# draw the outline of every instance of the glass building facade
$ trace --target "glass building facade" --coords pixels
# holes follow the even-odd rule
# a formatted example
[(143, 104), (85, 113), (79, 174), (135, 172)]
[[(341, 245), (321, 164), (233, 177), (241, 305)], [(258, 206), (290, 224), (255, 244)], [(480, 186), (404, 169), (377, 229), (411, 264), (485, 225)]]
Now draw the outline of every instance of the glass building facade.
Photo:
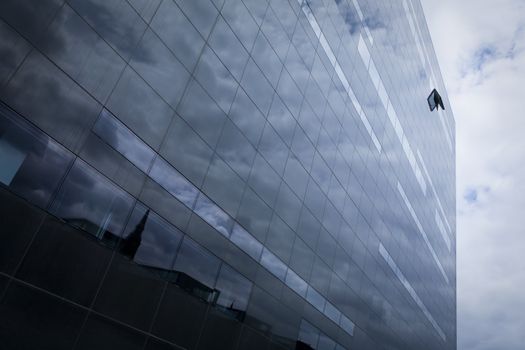
[[(455, 124), (420, 3), (412, 0), (1, 0), (0, 5), (0, 345), (1, 349), (330, 349), (456, 349)], [(443, 97), (446, 109), (430, 112), (426, 98), (435, 87)]]

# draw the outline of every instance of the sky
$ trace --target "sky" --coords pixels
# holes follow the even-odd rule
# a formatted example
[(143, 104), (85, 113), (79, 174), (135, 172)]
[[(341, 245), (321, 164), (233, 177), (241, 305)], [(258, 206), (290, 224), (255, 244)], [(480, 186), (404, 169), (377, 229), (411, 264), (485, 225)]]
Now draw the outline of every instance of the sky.
[(525, 181), (525, 72), (525, 0), (421, 0), (456, 121), (457, 163), (457, 214), (458, 350), (525, 349)]

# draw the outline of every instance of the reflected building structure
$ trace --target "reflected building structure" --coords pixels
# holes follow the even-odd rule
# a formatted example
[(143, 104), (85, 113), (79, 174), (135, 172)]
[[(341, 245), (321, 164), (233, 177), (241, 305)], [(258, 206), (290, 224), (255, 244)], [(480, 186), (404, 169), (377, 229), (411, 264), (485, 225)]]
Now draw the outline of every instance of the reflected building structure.
[[(320, 349), (456, 349), (455, 123), (421, 6), (418, 0), (393, 2), (362, 0), (5, 0), (0, 3), (0, 222), (0, 343), (7, 349)], [(437, 88), (446, 107), (429, 112), (428, 93)]]

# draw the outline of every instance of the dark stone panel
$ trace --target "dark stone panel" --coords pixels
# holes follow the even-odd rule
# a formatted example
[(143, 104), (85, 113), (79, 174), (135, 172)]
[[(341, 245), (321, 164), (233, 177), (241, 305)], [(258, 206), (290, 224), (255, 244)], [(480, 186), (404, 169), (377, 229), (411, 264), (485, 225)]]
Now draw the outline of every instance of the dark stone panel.
[(184, 348), (182, 348), (159, 340), (155, 338), (149, 338), (144, 350), (180, 350)]
[(4, 291), (7, 286), (9, 279), (7, 276), (1, 275), (0, 276), (0, 300)]
[(10, 286), (0, 307), (0, 343), (4, 349), (24, 349), (67, 350), (71, 349), (80, 331), (86, 312), (53, 296), (20, 283), (14, 282)]
[(192, 296), (174, 285), (169, 285), (161, 302), (157, 316), (153, 326), (152, 333), (171, 342), (188, 349), (194, 349), (197, 343), (201, 328), (205, 318), (207, 307), (207, 303)]
[(242, 329), (241, 335), (239, 340), (239, 344), (237, 348), (239, 350), (266, 350), (268, 346), (269, 339), (264, 336), (260, 333), (245, 325)]
[(112, 252), (107, 248), (98, 244), (93, 240), (85, 236), (82, 232), (52, 218), (45, 219), (45, 221), (35, 239), (17, 275), (21, 279), (81, 304), (89, 305), (92, 301), (111, 256)]
[(113, 318), (131, 325), (137, 328), (147, 330), (150, 325), (160, 299), (165, 282), (160, 279), (160, 272), (156, 269), (149, 270), (145, 267), (139, 265), (122, 256), (115, 256), (112, 262), (95, 302), (94, 309)]
[(23, 256), (31, 240), (43, 219), (45, 215), (41, 210), (37, 209), (22, 199), (0, 187), (0, 242), (0, 271), (8, 273), (13, 273)]
[(198, 349), (203, 350), (211, 349), (220, 344), (223, 349), (235, 349), (237, 344), (241, 328), (241, 323), (238, 321), (233, 319), (225, 313), (219, 310), (211, 309), (208, 314), (207, 319), (204, 325), (200, 339)]
[(106, 350), (122, 349), (131, 350), (139, 350), (143, 348), (146, 339), (145, 335), (123, 325), (116, 323), (96, 314), (91, 314), (88, 319), (83, 329), (77, 345), (74, 349), (83, 350), (93, 350), (91, 349)]

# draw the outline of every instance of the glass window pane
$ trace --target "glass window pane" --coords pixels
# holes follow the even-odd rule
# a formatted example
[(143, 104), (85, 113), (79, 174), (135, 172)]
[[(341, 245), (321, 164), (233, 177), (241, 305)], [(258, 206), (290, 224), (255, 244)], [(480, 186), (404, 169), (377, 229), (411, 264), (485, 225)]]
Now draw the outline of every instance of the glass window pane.
[(123, 124), (114, 117), (110, 112), (105, 109), (103, 109), (98, 120), (93, 129), (96, 134), (111, 146), (125, 157), (132, 163), (144, 172), (147, 172), (151, 163), (155, 155), (154, 151), (143, 142)]
[(261, 265), (267, 269), (278, 278), (282, 281), (284, 281), (287, 270), (286, 265), (276, 256), (266, 248), (264, 248), (260, 261)]
[(308, 322), (303, 319), (301, 322), (299, 332), (298, 340), (304, 344), (305, 344), (311, 347), (309, 348), (315, 349), (317, 346), (319, 338), (319, 330)]
[(229, 237), (231, 228), (233, 223), (233, 219), (202, 193), (199, 196), (195, 205), (194, 211), (204, 220), (222, 234), (227, 237)]
[(144, 80), (146, 80), (153, 89), (170, 105), (175, 109), (182, 95), (190, 75), (184, 67), (173, 54), (164, 44), (150, 28), (146, 32), (135, 51), (130, 64)]
[(323, 312), (326, 300), (325, 299), (322, 295), (318, 293), (315, 289), (310, 286), (309, 285), (307, 292), (306, 298), (308, 302), (309, 302), (317, 309), (321, 312)]
[(204, 45), (204, 41), (198, 32), (187, 18), (173, 1), (162, 1), (151, 23), (151, 26), (164, 42), (186, 67), (188, 71), (192, 71), (195, 65), (202, 48)]
[(127, 2), (98, 0), (85, 1), (83, 0), (72, 0), (69, 3), (99, 34), (127, 60), (133, 52), (137, 44), (145, 30), (147, 25), (137, 13)]
[(341, 312), (336, 308), (329, 302), (327, 300), (325, 307), (324, 314), (330, 319), (337, 324), (339, 324), (339, 321), (341, 316)]
[(217, 301), (217, 304), (235, 313), (241, 312), (243, 315), (247, 308), (248, 302), (252, 287), (252, 283), (239, 273), (227, 265), (223, 264), (217, 280), (216, 288), (219, 294)]
[(176, 198), (183, 203), (189, 208), (192, 208), (196, 198), (199, 192), (197, 188), (194, 186), (183, 176), (170, 165), (160, 157), (157, 157), (154, 162), (149, 175), (154, 180)]
[(214, 256), (195, 242), (186, 236), (183, 241), (174, 266), (174, 270), (186, 274), (199, 284), (201, 284), (210, 289), (214, 287), (217, 275), (220, 265), (220, 260)]
[(154, 149), (158, 149), (174, 114), (173, 110), (170, 107), (133, 69), (127, 67), (110, 97), (106, 105), (123, 123)]
[(42, 207), (47, 205), (73, 158), (71, 154), (40, 131), (31, 126), (5, 107), (0, 106), (0, 182), (7, 186), (12, 190), (35, 204)]
[(308, 286), (306, 282), (302, 279), (294, 272), (290, 269), (288, 269), (287, 274), (285, 280), (286, 285), (296, 292), (297, 293), (304, 298), (305, 297), (306, 297), (307, 288)]
[[(50, 61), (37, 51), (33, 49), (2, 92), (2, 99), (10, 106), (63, 145), (74, 151), (80, 147), (101, 110), (101, 106), (86, 92)], [(28, 88), (27, 82), (31, 82), (31, 88)]]
[(178, 229), (168, 223), (156, 214), (141, 204), (137, 204), (132, 214), (122, 237), (120, 252), (135, 261), (136, 263), (145, 267), (151, 267), (164, 270), (171, 270), (175, 259), (176, 252), (182, 239), (183, 235)]
[(82, 161), (77, 159), (66, 178), (50, 210), (54, 214), (67, 222), (92, 234), (101, 240), (114, 240), (116, 235), (120, 237), (133, 203), (132, 197), (114, 185)]
[(230, 238), (232, 242), (249, 255), (258, 262), (263, 248), (262, 244), (258, 241), (239, 225), (235, 224), (233, 228), (232, 233)]

